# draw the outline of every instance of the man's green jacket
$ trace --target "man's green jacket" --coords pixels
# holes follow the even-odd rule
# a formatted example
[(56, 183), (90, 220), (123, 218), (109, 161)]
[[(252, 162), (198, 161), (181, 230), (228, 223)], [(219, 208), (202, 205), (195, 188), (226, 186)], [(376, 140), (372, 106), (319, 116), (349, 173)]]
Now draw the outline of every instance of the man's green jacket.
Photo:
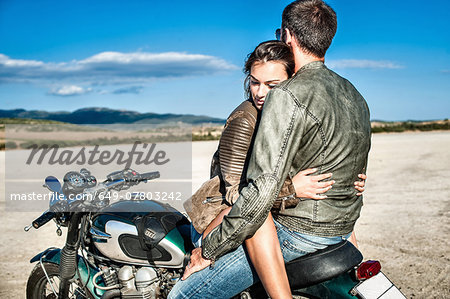
[(293, 231), (318, 236), (341, 236), (352, 232), (362, 206), (362, 197), (355, 196), (357, 192), (353, 184), (359, 173), (365, 173), (370, 145), (371, 132), (369, 110), (365, 100), (350, 82), (330, 70), (320, 61), (314, 61), (304, 66), (290, 79), (278, 85), (267, 95), (247, 171), (247, 186), (242, 189), (229, 214), (224, 217), (222, 224), (217, 227), (203, 240), (202, 253), (204, 257), (213, 260), (238, 247), (247, 238), (253, 235), (265, 220), (286, 177), (293, 176), (300, 170), (310, 168), (318, 168), (318, 174), (332, 172), (332, 180), (336, 181), (331, 190), (326, 193), (328, 199), (320, 200), (305, 199), (294, 208), (290, 208), (273, 215), (276, 220)]

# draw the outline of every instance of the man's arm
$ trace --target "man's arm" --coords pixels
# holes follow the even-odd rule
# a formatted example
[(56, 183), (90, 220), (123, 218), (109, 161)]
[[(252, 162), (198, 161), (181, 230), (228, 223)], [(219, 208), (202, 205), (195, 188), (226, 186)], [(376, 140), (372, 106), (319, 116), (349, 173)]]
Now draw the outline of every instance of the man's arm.
[(265, 220), (282, 185), (287, 175), (294, 157), (299, 146), (305, 123), (305, 110), (300, 108), (290, 93), (277, 87), (266, 96), (266, 100), (247, 171), (247, 177), (248, 185), (241, 190), (240, 195), (228, 215), (224, 217), (223, 222), (217, 227), (203, 240), (202, 253), (205, 258), (214, 260), (231, 250), (237, 248), (248, 237), (252, 236)]

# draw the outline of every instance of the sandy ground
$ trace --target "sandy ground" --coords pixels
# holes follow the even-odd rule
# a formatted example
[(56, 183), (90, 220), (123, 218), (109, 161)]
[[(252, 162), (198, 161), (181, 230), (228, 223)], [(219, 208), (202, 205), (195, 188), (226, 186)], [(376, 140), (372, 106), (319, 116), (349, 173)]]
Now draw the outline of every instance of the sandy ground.
[[(450, 298), (449, 232), (450, 204), (450, 132), (430, 132), (424, 133), (382, 134), (373, 136), (373, 143), (369, 161), (367, 189), (364, 198), (364, 205), (361, 217), (356, 226), (356, 232), (362, 252), (366, 259), (377, 259), (381, 261), (383, 270), (408, 298)], [(24, 298), (27, 278), (33, 266), (29, 262), (31, 257), (50, 246), (62, 246), (65, 238), (56, 236), (54, 225), (50, 224), (36, 231), (24, 232), (23, 227), (29, 224), (40, 213), (32, 212), (5, 212), (4, 183), (4, 151), (0, 155), (0, 226), (2, 230), (0, 237), (0, 298)], [(197, 142), (193, 144), (193, 189), (197, 188), (209, 174), (209, 161), (218, 143), (214, 142)], [(36, 188), (41, 188), (41, 184), (37, 183)]]

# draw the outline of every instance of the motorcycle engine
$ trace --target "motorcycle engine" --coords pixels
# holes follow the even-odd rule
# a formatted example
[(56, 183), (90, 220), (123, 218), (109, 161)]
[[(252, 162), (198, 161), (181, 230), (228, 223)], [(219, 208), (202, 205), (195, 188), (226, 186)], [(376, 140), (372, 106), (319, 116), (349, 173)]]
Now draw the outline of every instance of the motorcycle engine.
[(134, 274), (133, 267), (126, 265), (128, 266), (124, 266), (119, 270), (118, 277), (121, 287), (121, 294), (122, 298), (142, 298), (149, 299), (156, 298), (155, 294), (157, 286), (156, 282), (159, 280), (157, 274), (155, 270), (149, 267), (143, 267), (138, 270)]
[(106, 285), (109, 286), (115, 285), (120, 287), (121, 298), (127, 299), (142, 298), (147, 299), (166, 298), (172, 287), (181, 275), (175, 271), (159, 268), (145, 267), (135, 268), (134, 266), (124, 265), (116, 272), (113, 268), (103, 269), (103, 279)]

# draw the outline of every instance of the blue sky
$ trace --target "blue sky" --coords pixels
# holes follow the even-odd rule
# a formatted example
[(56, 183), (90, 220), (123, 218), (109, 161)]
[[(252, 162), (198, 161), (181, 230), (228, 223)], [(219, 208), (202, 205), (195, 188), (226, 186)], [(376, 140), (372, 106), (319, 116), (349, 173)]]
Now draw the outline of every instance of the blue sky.
[[(201, 114), (224, 118), (244, 99), (242, 67), (246, 56), (260, 42), (274, 38), (274, 30), (280, 26), (282, 10), (290, 1), (93, 1), (56, 1), (0, 0), (0, 109), (13, 109), (18, 108), (54, 111), (71, 111), (86, 107), (106, 107), (144, 112)], [(338, 14), (338, 32), (326, 56), (326, 64), (353, 83), (366, 99), (371, 110), (372, 119), (392, 120), (449, 118), (450, 114), (450, 36), (449, 1), (381, 1), (336, 0), (328, 2)]]

